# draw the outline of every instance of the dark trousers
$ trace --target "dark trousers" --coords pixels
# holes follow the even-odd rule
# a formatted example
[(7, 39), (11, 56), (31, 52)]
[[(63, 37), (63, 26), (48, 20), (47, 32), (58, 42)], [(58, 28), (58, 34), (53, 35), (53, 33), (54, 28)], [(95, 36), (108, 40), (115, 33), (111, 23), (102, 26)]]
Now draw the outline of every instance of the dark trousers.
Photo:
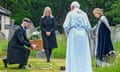
[(50, 62), (50, 58), (52, 53), (52, 48), (46, 48), (45, 51), (46, 56), (47, 60), (47, 62)]

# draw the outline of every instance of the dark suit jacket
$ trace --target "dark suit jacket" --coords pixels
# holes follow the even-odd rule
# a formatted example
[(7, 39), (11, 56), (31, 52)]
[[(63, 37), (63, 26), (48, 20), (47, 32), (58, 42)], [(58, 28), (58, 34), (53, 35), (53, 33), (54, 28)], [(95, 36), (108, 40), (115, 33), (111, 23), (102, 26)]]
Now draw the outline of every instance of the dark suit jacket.
[(26, 64), (29, 53), (30, 52), (29, 49), (28, 49), (23, 46), (27, 46), (30, 47), (31, 45), (29, 41), (26, 37), (26, 31), (22, 28), (24, 27), (20, 26), (15, 30), (15, 32), (13, 36), (8, 44), (8, 51), (7, 55), (8, 61), (9, 63), (22, 64)]

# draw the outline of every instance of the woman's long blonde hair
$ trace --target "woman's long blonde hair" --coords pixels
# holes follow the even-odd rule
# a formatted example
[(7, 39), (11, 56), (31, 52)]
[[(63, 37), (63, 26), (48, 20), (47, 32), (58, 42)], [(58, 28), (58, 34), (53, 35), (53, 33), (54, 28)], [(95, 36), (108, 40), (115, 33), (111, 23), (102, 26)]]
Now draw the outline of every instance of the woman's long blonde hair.
[(49, 10), (51, 19), (53, 17), (51, 8), (48, 6), (44, 8), (43, 17), (42, 15), (43, 19), (46, 15), (45, 15), (47, 10)]

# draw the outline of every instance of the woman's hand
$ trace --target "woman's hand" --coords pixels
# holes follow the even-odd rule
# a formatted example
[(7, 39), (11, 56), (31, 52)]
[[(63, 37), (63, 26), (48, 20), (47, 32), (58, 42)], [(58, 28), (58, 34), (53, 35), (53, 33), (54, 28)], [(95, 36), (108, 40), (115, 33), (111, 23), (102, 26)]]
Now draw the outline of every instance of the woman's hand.
[(49, 36), (51, 35), (51, 32), (46, 32), (46, 35)]

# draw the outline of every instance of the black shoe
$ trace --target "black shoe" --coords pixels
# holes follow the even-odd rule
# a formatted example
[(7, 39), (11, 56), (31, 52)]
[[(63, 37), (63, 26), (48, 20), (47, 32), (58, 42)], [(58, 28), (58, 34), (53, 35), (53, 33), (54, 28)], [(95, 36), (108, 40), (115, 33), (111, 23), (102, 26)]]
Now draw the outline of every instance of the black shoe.
[(61, 70), (65, 70), (65, 66), (61, 66), (60, 69)]
[(8, 64), (7, 59), (3, 59), (4, 67), (7, 68), (8, 68), (7, 64), (7, 62)]
[(51, 60), (47, 59), (47, 63), (50, 63), (50, 61)]
[(20, 67), (22, 68), (18, 68), (21, 69), (25, 69), (25, 66)]
[(21, 69), (25, 69), (25, 65), (21, 65), (21, 63), (18, 68)]

